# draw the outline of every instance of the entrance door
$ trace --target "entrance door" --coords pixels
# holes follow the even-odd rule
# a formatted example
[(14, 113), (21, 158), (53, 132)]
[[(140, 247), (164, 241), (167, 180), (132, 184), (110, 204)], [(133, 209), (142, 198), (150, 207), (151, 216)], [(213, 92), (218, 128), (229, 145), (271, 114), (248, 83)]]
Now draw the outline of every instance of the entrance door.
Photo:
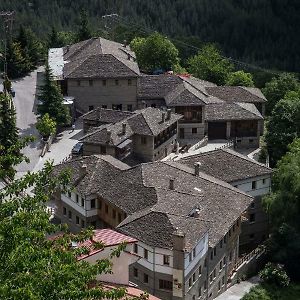
[(184, 128), (179, 128), (179, 137), (180, 139), (184, 139), (184, 135), (185, 137), (184, 132)]
[(208, 122), (208, 138), (209, 140), (220, 139), (226, 139), (226, 129), (227, 125), (226, 122)]

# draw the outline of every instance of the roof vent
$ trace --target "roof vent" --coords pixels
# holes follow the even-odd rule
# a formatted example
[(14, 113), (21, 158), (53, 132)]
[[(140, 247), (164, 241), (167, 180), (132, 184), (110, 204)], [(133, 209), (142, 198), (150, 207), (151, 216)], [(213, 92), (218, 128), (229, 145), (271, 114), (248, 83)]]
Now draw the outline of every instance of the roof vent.
[(110, 130), (107, 130), (107, 142), (110, 142), (112, 133)]
[(169, 188), (170, 190), (174, 190), (174, 181), (175, 181), (172, 177), (169, 181)]
[(126, 123), (122, 123), (122, 134), (125, 135), (126, 133)]
[(199, 162), (198, 162), (194, 164), (194, 174), (195, 176), (199, 176), (200, 172), (201, 163)]
[(86, 164), (83, 164), (80, 166), (79, 175), (80, 173), (80, 177), (85, 176), (87, 173), (87, 165)]
[(170, 120), (171, 118), (171, 109), (167, 109), (167, 120)]
[(166, 113), (164, 112), (162, 112), (162, 123), (164, 123), (166, 118)]

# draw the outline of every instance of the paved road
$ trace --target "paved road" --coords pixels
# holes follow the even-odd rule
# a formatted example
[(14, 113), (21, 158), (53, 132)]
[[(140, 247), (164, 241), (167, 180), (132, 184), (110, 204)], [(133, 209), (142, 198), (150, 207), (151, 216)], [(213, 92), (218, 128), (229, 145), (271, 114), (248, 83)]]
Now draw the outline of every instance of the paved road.
[(29, 75), (21, 79), (13, 81), (12, 85), (16, 92), (16, 95), (14, 99), (14, 103), (16, 108), (17, 118), (17, 126), (20, 130), (20, 136), (33, 136), (36, 138), (34, 142), (27, 146), (23, 151), (26, 156), (30, 159), (30, 164), (23, 163), (17, 166), (17, 177), (21, 176), (28, 171), (31, 171), (39, 160), (40, 148), (40, 138), (36, 129), (35, 124), (37, 119), (36, 110), (37, 77), (37, 72), (43, 70), (40, 68)]

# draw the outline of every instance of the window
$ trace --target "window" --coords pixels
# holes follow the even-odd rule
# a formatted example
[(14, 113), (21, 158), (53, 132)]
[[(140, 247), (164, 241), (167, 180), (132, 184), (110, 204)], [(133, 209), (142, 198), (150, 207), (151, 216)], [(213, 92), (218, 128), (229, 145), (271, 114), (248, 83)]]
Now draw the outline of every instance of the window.
[(192, 285), (192, 278), (189, 278), (189, 287), (193, 286)]
[(216, 250), (217, 250), (215, 246), (214, 251), (214, 255), (215, 257), (217, 253)]
[(193, 251), (193, 257), (196, 257), (196, 248), (194, 248)]
[(100, 153), (102, 154), (106, 154), (106, 147), (101, 145), (100, 148)]
[(108, 206), (109, 205), (105, 204), (105, 213), (108, 214)]
[(196, 296), (194, 294), (192, 297), (192, 300), (196, 300)]
[(67, 212), (66, 207), (63, 207), (63, 215), (66, 216)]
[(107, 109), (107, 105), (102, 105), (103, 110), (104, 109)]
[(138, 275), (138, 269), (137, 268), (133, 268), (133, 273), (135, 278), (136, 277), (137, 279)]
[(207, 288), (207, 281), (204, 281), (204, 290), (208, 289)]
[(227, 236), (225, 234), (223, 241), (224, 239), (224, 244), (226, 244), (227, 240)]
[(68, 197), (71, 198), (71, 193), (72, 192), (68, 191)]
[(223, 266), (222, 259), (219, 264), (220, 272), (222, 270)]
[(225, 276), (223, 276), (222, 279), (222, 286), (224, 286), (225, 282)]
[(220, 248), (224, 247), (223, 246), (223, 240), (221, 240), (220, 243)]
[(84, 207), (84, 199), (82, 197), (81, 202), (81, 206)]
[(252, 184), (252, 190), (256, 189), (256, 181), (253, 181)]
[(119, 80), (115, 80), (115, 85), (119, 85)]
[(93, 80), (89, 80), (89, 86), (93, 86)]
[(255, 222), (255, 214), (253, 213), (251, 215), (250, 213), (249, 219), (250, 224), (251, 223)]
[(144, 249), (144, 258), (147, 259), (148, 259), (148, 250), (146, 249)]
[(231, 250), (229, 257), (229, 262), (233, 261), (232, 260), (232, 252)]
[(189, 262), (193, 261), (192, 260), (192, 253), (189, 253)]
[(112, 215), (113, 219), (116, 219), (116, 211), (113, 209)]
[(213, 260), (213, 251), (211, 251), (210, 256), (211, 260)]
[(202, 290), (201, 285), (198, 290), (198, 297), (201, 297), (202, 293)]
[(90, 106), (89, 107), (89, 111), (90, 111), (94, 110), (94, 106), (92, 105)]
[(136, 253), (137, 255), (138, 251), (138, 245), (136, 244), (134, 244), (134, 253)]
[(170, 265), (170, 257), (167, 255), (163, 255), (163, 264), (166, 265)]
[(172, 283), (171, 281), (163, 280), (159, 279), (159, 289), (172, 290)]
[(223, 264), (225, 267), (226, 263), (226, 257), (224, 257), (223, 260)]
[(141, 144), (147, 144), (147, 140), (146, 137), (142, 136), (141, 139)]
[(121, 214), (122, 213), (118, 213), (118, 222), (121, 222), (122, 221)]
[(144, 278), (143, 279), (144, 283), (148, 283), (149, 279), (148, 275), (144, 273)]
[(249, 143), (253, 143), (253, 139), (249, 139)]
[(71, 219), (72, 219), (72, 212), (70, 210), (68, 213), (68, 218)]
[(213, 280), (213, 274), (211, 272), (209, 279), (210, 277), (210, 282), (214, 281)]
[(213, 277), (216, 278), (216, 269), (214, 269), (213, 273)]
[(250, 205), (250, 208), (253, 209), (255, 208), (255, 203), (253, 201)]
[(192, 128), (192, 134), (197, 134), (197, 128)]
[(76, 216), (76, 224), (79, 225), (79, 218), (80, 217)]
[(249, 237), (249, 239), (253, 240), (255, 236), (254, 234), (250, 234)]
[(85, 226), (85, 221), (83, 220), (81, 220), (81, 227), (84, 228)]
[(77, 86), (80, 86), (81, 84), (80, 80), (77, 80)]
[(106, 80), (102, 80), (102, 85), (105, 86), (106, 86)]
[(79, 201), (79, 196), (80, 195), (76, 194), (76, 203), (80, 202)]
[(264, 185), (266, 183), (266, 179), (263, 179), (262, 182)]
[(194, 273), (192, 277), (193, 282), (197, 281), (196, 280), (196, 273)]
[(198, 269), (198, 273), (200, 277), (202, 273), (202, 266), (200, 265)]
[(131, 104), (129, 104), (128, 106), (127, 104), (127, 109), (128, 111), (132, 111), (133, 109), (133, 108)]
[(96, 203), (95, 199), (92, 199), (91, 202), (91, 209), (95, 208), (96, 207)]
[(207, 258), (205, 258), (204, 265), (204, 267), (207, 267)]
[(98, 202), (98, 206), (99, 210), (102, 210), (102, 202), (99, 198)]
[(221, 287), (221, 281), (219, 281), (218, 284), (218, 291), (220, 291)]
[(128, 79), (128, 85), (132, 85), (132, 80), (130, 79)]

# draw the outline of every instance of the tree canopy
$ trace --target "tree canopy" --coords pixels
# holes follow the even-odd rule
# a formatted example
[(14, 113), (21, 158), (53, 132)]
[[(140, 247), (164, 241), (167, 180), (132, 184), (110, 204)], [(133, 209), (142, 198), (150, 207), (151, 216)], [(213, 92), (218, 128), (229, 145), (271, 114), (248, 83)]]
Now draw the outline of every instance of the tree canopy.
[(267, 99), (266, 112), (267, 114), (271, 114), (272, 111), (279, 100), (283, 99), (287, 92), (300, 90), (300, 84), (297, 78), (292, 74), (285, 73), (283, 74), (282, 74), (277, 77), (273, 77), (271, 81), (267, 82), (265, 86), (262, 90), (262, 91)]
[(230, 73), (233, 69), (233, 65), (226, 59), (222, 57), (220, 51), (213, 45), (204, 45), (198, 53), (198, 54), (194, 56), (189, 59), (189, 66), (188, 71), (196, 77), (215, 83), (219, 85), (224, 85), (226, 82)]
[(70, 123), (71, 119), (69, 111), (67, 107), (63, 103), (63, 96), (57, 84), (54, 80), (50, 69), (48, 65), (46, 65), (44, 83), (41, 89), (41, 94), (39, 95), (41, 103), (38, 107), (38, 111), (42, 116), (47, 113), (51, 119), (52, 119), (59, 125), (65, 125)]
[(56, 132), (56, 122), (52, 119), (50, 117), (48, 113), (46, 113), (39, 119), (36, 125), (36, 127), (40, 134), (45, 137), (48, 137)]
[(266, 134), (265, 139), (270, 157), (270, 162), (271, 166), (275, 166), (277, 161), (287, 152), (288, 146), (294, 139), (300, 136), (300, 92), (290, 92), (285, 95), (284, 99), (280, 100), (275, 106), (267, 124), (267, 130)]
[(227, 79), (226, 81), (226, 85), (233, 86), (239, 86), (254, 87), (254, 82), (251, 73), (247, 73), (243, 71), (237, 71), (229, 74)]
[(133, 39), (130, 45), (132, 50), (134, 50), (136, 54), (137, 60), (141, 69), (147, 72), (151, 73), (157, 70), (168, 71), (172, 70), (174, 67), (179, 65), (178, 50), (170, 40), (158, 33), (152, 33), (149, 37), (145, 38), (137, 38)]

